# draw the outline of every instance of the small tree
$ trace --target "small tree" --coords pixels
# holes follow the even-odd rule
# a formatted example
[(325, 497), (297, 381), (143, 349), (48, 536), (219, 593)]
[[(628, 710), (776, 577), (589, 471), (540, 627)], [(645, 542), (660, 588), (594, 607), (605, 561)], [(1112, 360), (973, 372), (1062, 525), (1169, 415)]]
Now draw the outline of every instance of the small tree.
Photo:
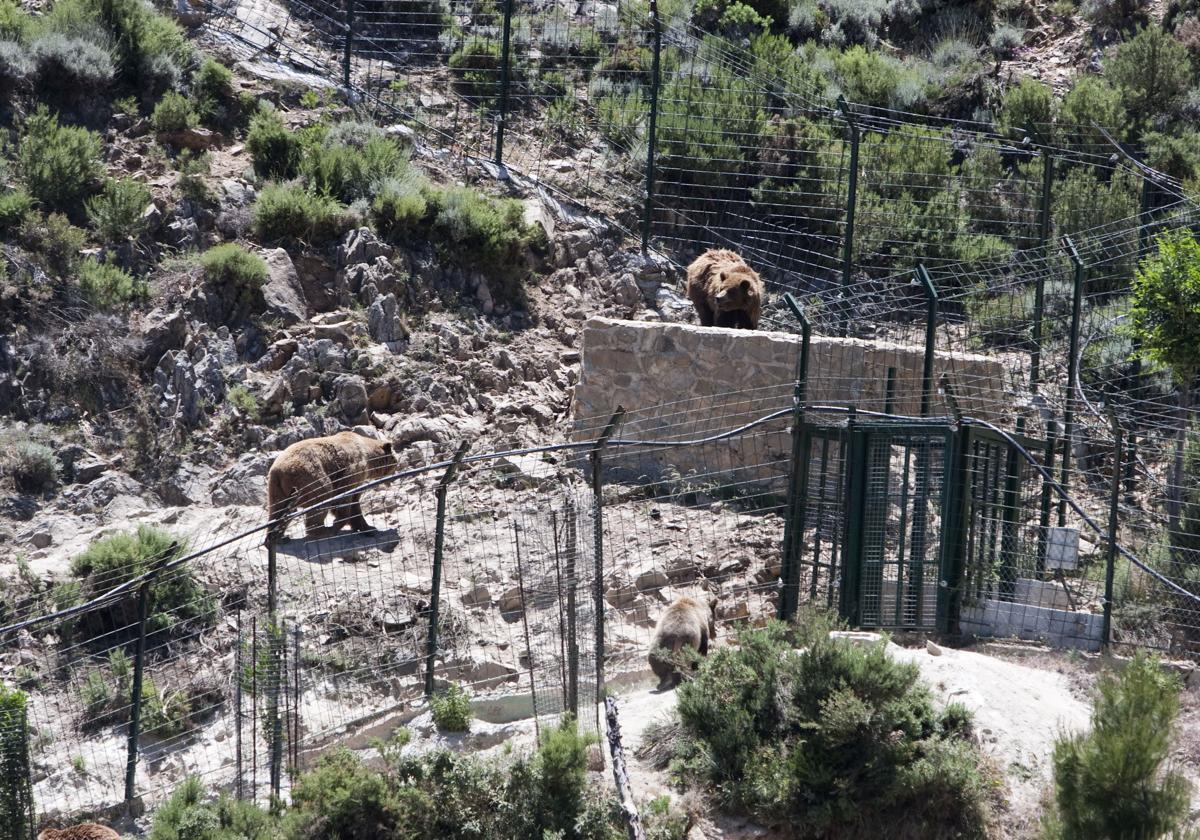
[(1131, 312), (1133, 334), (1140, 342), (1145, 358), (1170, 368), (1178, 384), (1181, 421), (1178, 433), (1172, 482), (1168, 500), (1169, 531), (1178, 532), (1180, 492), (1184, 474), (1184, 441), (1191, 388), (1200, 369), (1200, 245), (1189, 230), (1181, 229), (1158, 236), (1156, 252), (1145, 257), (1138, 266), (1134, 280)]
[(1114, 85), (1123, 94), (1134, 137), (1139, 136), (1148, 126), (1150, 118), (1157, 114), (1172, 114), (1178, 107), (1189, 88), (1191, 72), (1187, 47), (1156, 25), (1142, 28), (1135, 37), (1114, 48), (1105, 64), (1106, 73)]
[(1119, 676), (1109, 673), (1101, 678), (1093, 705), (1091, 733), (1064, 736), (1057, 741), (1053, 752), (1054, 802), (1043, 823), (1049, 840), (1157, 840), (1176, 834), (1187, 816), (1190, 802), (1190, 784), (1181, 774), (1163, 768), (1172, 747), (1178, 708), (1179, 683), (1175, 676), (1162, 670), (1155, 659), (1139, 653)]
[(0, 684), (0, 840), (26, 840), (30, 835), (33, 807), (28, 748), (29, 739), (26, 713), (27, 697), (22, 691), (10, 690)]

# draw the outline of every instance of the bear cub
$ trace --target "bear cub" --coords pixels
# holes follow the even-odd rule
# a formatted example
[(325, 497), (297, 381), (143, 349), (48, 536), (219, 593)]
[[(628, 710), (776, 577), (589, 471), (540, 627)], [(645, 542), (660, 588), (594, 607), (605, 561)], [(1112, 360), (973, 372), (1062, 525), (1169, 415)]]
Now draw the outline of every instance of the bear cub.
[[(305, 508), (320, 503), (371, 480), (386, 477), (396, 470), (397, 460), (390, 442), (375, 440), (346, 430), (331, 436), (308, 439), (292, 444), (275, 459), (268, 473), (268, 519), (273, 523), (268, 534), (268, 541), (282, 539), (287, 524), (277, 521), (297, 507)], [(305, 515), (306, 539), (332, 534), (347, 524), (355, 531), (371, 531), (371, 527), (364, 517), (360, 502), (361, 492), (341, 499), (337, 506), (314, 511)], [(325, 527), (326, 517), (332, 512), (335, 516), (333, 527)]]
[(679, 669), (679, 654), (687, 648), (695, 650), (702, 656), (707, 656), (709, 644), (716, 636), (716, 596), (710, 596), (706, 603), (687, 596), (679, 598), (669, 605), (658, 620), (649, 652), (649, 663), (654, 673), (659, 679), (659, 690), (671, 689), (678, 685), (682, 679)]
[(757, 330), (764, 296), (764, 286), (757, 273), (746, 264), (739, 255), (732, 251), (723, 249), (710, 249), (690, 264), (687, 270), (686, 292), (695, 307), (701, 325)]

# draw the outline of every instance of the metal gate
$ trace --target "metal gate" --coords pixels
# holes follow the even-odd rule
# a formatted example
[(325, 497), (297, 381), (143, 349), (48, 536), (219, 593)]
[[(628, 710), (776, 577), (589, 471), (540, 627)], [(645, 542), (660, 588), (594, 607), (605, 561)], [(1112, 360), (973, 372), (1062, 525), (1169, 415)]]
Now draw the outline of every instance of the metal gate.
[(906, 420), (901, 422), (879, 421), (852, 423), (848, 429), (847, 479), (845, 549), (840, 604), (842, 615), (854, 625), (868, 628), (930, 630), (946, 630), (950, 610), (947, 563), (953, 555), (950, 523), (952, 511), (949, 476), (953, 474), (955, 431), (943, 421), (927, 422)]

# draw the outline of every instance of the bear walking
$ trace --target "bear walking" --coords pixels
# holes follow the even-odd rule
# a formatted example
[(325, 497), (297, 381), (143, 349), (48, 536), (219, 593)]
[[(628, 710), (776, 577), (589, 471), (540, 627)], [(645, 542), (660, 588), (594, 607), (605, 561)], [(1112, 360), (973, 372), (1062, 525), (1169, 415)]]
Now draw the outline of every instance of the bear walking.
[[(371, 480), (385, 477), (395, 472), (397, 461), (390, 442), (371, 439), (353, 432), (345, 431), (326, 437), (314, 438), (294, 443), (276, 458), (268, 472), (268, 509), (271, 526), (267, 540), (283, 538), (287, 523), (277, 522), (298, 506), (304, 508), (320, 503)], [(360, 502), (361, 492), (342, 499), (335, 507), (317, 510), (305, 515), (306, 539), (334, 532), (346, 524), (356, 531), (371, 531), (371, 527), (364, 518)], [(325, 528), (326, 518), (331, 511), (336, 516), (332, 528)]]
[(120, 840), (120, 835), (112, 829), (95, 823), (85, 823), (62, 829), (43, 829), (37, 836), (38, 840)]
[(658, 621), (649, 653), (649, 662), (654, 673), (659, 679), (659, 691), (677, 686), (681, 680), (679, 669), (680, 654), (690, 648), (703, 656), (707, 655), (709, 644), (716, 636), (715, 613), (717, 599), (711, 596), (706, 604), (691, 597), (681, 597), (668, 606)]
[(690, 264), (687, 270), (686, 292), (696, 309), (701, 325), (757, 330), (765, 290), (761, 279), (735, 252), (723, 249), (710, 249)]

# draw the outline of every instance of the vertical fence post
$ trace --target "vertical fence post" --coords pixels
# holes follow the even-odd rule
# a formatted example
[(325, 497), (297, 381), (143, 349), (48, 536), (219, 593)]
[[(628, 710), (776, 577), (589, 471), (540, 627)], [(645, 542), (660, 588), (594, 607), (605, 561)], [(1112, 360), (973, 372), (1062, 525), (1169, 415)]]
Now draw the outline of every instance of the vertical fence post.
[(292, 735), (290, 739), (292, 758), (292, 776), (293, 780), (300, 772), (300, 754), (301, 714), (300, 705), (302, 697), (301, 678), (301, 630), (298, 624), (293, 624), (293, 704)]
[[(928, 502), (931, 480), (931, 460), (930, 441), (927, 435), (921, 435), (917, 448), (916, 477), (912, 515), (906, 606), (903, 623), (921, 624), (924, 604), (924, 580)], [(916, 275), (926, 295), (927, 306), (920, 407), (920, 415), (924, 418), (929, 416), (933, 389), (933, 372), (938, 311), (938, 294), (929, 274), (924, 264), (917, 264)]]
[(495, 150), (495, 163), (497, 167), (503, 167), (503, 153), (506, 124), (509, 106), (509, 96), (511, 81), (510, 65), (511, 61), (511, 25), (513, 10), (513, 0), (505, 0), (504, 4), (502, 38), (500, 91)]
[(603, 496), (602, 453), (624, 416), (625, 408), (619, 404), (590, 451), (591, 477), (593, 500), (593, 534), (595, 574), (595, 590), (594, 597), (596, 620), (595, 647), (595, 695), (593, 701), (599, 728), (599, 701), (604, 692), (604, 665), (603, 660), (605, 645), (603, 562)]
[(239, 607), (236, 618), (237, 645), (235, 649), (234, 660), (235, 675), (234, 684), (235, 742), (235, 798), (238, 802), (243, 800), (243, 745), (242, 740), (243, 712), (242, 705), (244, 664), (243, 659), (243, 636), (242, 611)]
[[(1069, 490), (1069, 474), (1075, 435), (1074, 418), (1079, 366), (1078, 354), (1079, 350), (1083, 286), (1085, 279), (1085, 266), (1070, 236), (1063, 236), (1062, 243), (1074, 266), (1072, 314), (1069, 343), (1069, 359), (1067, 391), (1064, 410), (1064, 433), (1060, 483), (1064, 491)], [(1058, 527), (1064, 527), (1066, 518), (1066, 498), (1060, 498), (1058, 510)]]
[(355, 13), (355, 0), (345, 0), (344, 42), (343, 65), (343, 84), (349, 90), (351, 83), (351, 63), (354, 37)]
[(1058, 446), (1056, 436), (1056, 422), (1051, 420), (1046, 423), (1046, 440), (1043, 461), (1044, 468), (1049, 479), (1043, 477), (1039, 517), (1037, 558), (1036, 565), (1037, 578), (1041, 581), (1045, 572), (1048, 532), (1050, 526), (1053, 492), (1051, 483), (1055, 470), (1055, 460)]
[[(267, 681), (266, 712), (267, 719), (264, 734), (271, 749), (268, 756), (269, 772), (270, 807), (273, 812), (279, 809), (279, 792), (281, 788), (282, 732), (282, 722), (279, 711), (282, 654), (278, 610), (278, 570), (276, 541), (274, 536), (268, 531), (268, 621), (267, 625), (268, 643), (267, 651), (269, 664), (265, 676)], [(259, 665), (256, 656), (255, 669)]]
[(433, 694), (435, 661), (437, 652), (440, 590), (443, 561), (447, 492), (469, 448), (469, 442), (464, 440), (460, 443), (456, 452), (439, 482), (436, 491), (437, 508), (436, 513), (434, 550), (431, 588), (425, 683), (425, 695), (430, 698)]
[(564, 514), (566, 522), (565, 544), (566, 550), (565, 564), (566, 568), (566, 606), (567, 676), (565, 688), (565, 698), (566, 710), (578, 717), (578, 666), (579, 658), (577, 628), (577, 567), (578, 545), (577, 513), (573, 498), (567, 496)]
[(521, 552), (520, 535), (520, 524), (513, 522), (513, 529), (514, 550), (518, 576), (518, 581), (525, 646), (528, 665), (532, 707), (535, 729), (535, 741), (540, 745), (540, 720), (535, 672), (534, 649), (532, 645), (529, 623), (523, 567), (524, 563)]
[(924, 264), (919, 264), (916, 269), (917, 278), (922, 286), (927, 298), (927, 303), (920, 411), (920, 417), (929, 417), (933, 387), (933, 369), (935, 353), (936, 329), (939, 301), (937, 291)]
[[(1040, 272), (1035, 281), (1034, 319), (1032, 327), (1032, 346), (1030, 364), (1030, 391), (1036, 394), (1040, 383), (1040, 362), (1041, 358), (1044, 303), (1044, 275)], [(1054, 172), (1054, 159), (1048, 148), (1042, 148), (1043, 164), (1039, 214), (1038, 248), (1044, 252), (1049, 242), (1051, 215), (1051, 200)]]
[[(847, 186), (847, 200), (845, 230), (842, 246), (842, 289), (844, 295), (851, 283), (855, 218), (856, 214), (858, 169), (860, 138), (860, 129), (846, 100), (840, 95), (837, 102), (840, 114), (847, 123), (850, 131), (850, 156)], [(842, 307), (838, 336), (845, 337), (848, 331), (849, 313)]]
[[(798, 606), (800, 582), (800, 561), (804, 537), (809, 459), (804, 444), (806, 439), (803, 428), (806, 399), (806, 390), (811, 338), (811, 324), (801, 306), (791, 293), (786, 293), (783, 299), (801, 325), (801, 345), (797, 377), (794, 389), (791, 442), (792, 452), (781, 569), (781, 587), (777, 612), (778, 618), (785, 621), (794, 618)], [(814, 583), (817, 572), (817, 560), (814, 558), (813, 569)]]
[(650, 13), (652, 45), (652, 56), (647, 143), (646, 184), (646, 196), (642, 222), (641, 245), (643, 253), (648, 247), (652, 223), (656, 178), (656, 140), (660, 85), (661, 53), (661, 27), (656, 0), (650, 0)]
[(1123, 475), (1123, 434), (1115, 409), (1110, 407), (1110, 420), (1113, 436), (1113, 468), (1110, 499), (1108, 529), (1108, 543), (1106, 555), (1105, 589), (1103, 607), (1102, 645), (1107, 648), (1111, 642), (1111, 628), (1114, 581), (1119, 522), (1119, 506)]
[[(1018, 536), (1020, 499), (1020, 458), (1016, 447), (1010, 444), (1007, 448), (1005, 469), (999, 578), (999, 594), (1001, 602), (1014, 600), (1017, 577)], [(1026, 425), (1024, 417), (1016, 420), (1016, 432), (1018, 436), (1024, 435)]]
[(147, 624), (150, 592), (153, 584), (164, 567), (177, 553), (180, 547), (177, 542), (172, 542), (147, 575), (138, 589), (138, 634), (135, 649), (133, 678), (130, 690), (130, 720), (127, 741), (127, 755), (124, 798), (124, 804), (128, 810), (135, 798), (135, 785), (143, 699), (142, 695), (146, 647)]

